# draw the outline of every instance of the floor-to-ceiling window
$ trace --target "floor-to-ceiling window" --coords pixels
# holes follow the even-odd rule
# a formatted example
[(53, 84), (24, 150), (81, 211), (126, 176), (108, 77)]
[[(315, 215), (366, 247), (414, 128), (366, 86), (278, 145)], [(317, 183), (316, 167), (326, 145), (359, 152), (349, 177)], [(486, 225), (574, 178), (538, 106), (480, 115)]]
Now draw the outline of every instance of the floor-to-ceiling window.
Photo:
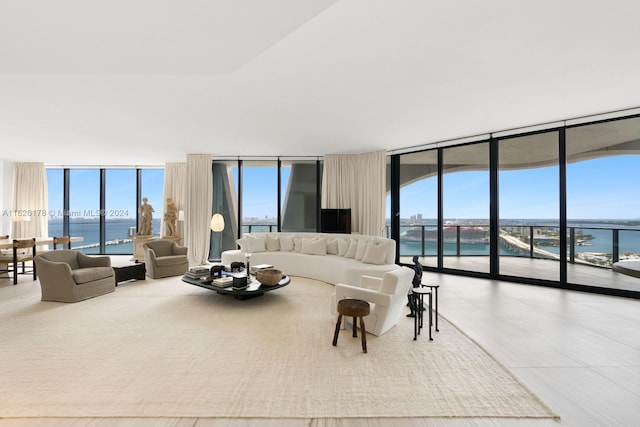
[[(567, 182), (567, 249), (568, 259), (567, 280), (571, 283), (592, 286), (600, 286), (597, 279), (603, 269), (608, 271), (614, 261), (626, 259), (640, 259), (640, 200), (638, 189), (640, 178), (640, 118), (636, 117), (568, 128), (566, 132)], [(634, 285), (620, 282), (619, 288), (634, 290)], [(590, 265), (591, 269), (579, 268)]]
[(489, 273), (490, 268), (489, 259), (489, 203), (490, 199), (489, 184), (489, 142), (447, 148), (443, 149), (443, 172), (442, 176), (443, 198), (443, 225), (441, 246), (443, 254), (443, 268)]
[(103, 213), (105, 224), (105, 248), (104, 253), (109, 254), (128, 254), (133, 253), (133, 245), (132, 240), (135, 236), (136, 230), (136, 169), (107, 169), (105, 172), (105, 204)]
[(438, 255), (438, 172), (438, 150), (431, 150), (422, 152), (403, 154), (400, 158), (400, 241), (398, 247), (401, 259), (408, 262), (415, 255), (419, 255), (421, 264), (427, 266), (437, 267)]
[[(559, 139), (557, 131), (553, 131), (500, 140), (498, 145), (499, 161), (499, 234), (500, 274), (559, 281), (560, 237), (559, 178)], [(538, 260), (548, 260), (544, 264)]]
[(73, 243), (71, 247), (88, 254), (133, 254), (132, 239), (137, 232), (136, 219), (141, 201), (137, 201), (138, 188), (153, 208), (153, 236), (160, 236), (160, 223), (163, 211), (163, 192), (164, 168), (144, 169), (127, 168), (117, 169), (87, 168), (47, 168), (48, 194), (49, 235), (54, 236), (69, 235), (83, 238), (82, 242)]
[(49, 236), (53, 237), (64, 236), (64, 179), (63, 169), (52, 169), (46, 169), (48, 190), (48, 209), (47, 213), (48, 225), (48, 230)]
[(278, 211), (278, 169), (276, 160), (246, 160), (242, 162), (242, 190), (241, 194), (242, 214), (241, 224), (244, 232), (260, 232), (277, 231)]
[(100, 169), (71, 169), (69, 172), (69, 209), (68, 213), (69, 221), (69, 234), (73, 236), (80, 236), (84, 238), (82, 244), (78, 246), (84, 253), (91, 254), (96, 254), (100, 253), (100, 214), (101, 210), (100, 199), (101, 190), (100, 187)]
[(164, 176), (164, 169), (140, 169), (140, 199), (137, 204), (138, 210), (142, 203), (142, 199), (148, 199), (147, 203), (153, 206), (152, 235), (158, 237), (162, 235), (161, 222), (166, 202), (163, 198)]

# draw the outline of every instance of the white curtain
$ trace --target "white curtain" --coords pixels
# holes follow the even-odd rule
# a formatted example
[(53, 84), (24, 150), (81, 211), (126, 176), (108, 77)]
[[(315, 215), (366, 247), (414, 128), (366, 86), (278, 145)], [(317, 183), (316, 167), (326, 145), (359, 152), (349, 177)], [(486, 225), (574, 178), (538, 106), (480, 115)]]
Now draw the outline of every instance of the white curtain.
[(17, 220), (29, 217), (30, 221), (12, 221), (12, 228), (11, 237), (16, 238), (48, 237), (48, 191), (46, 171), (44, 163), (16, 163), (14, 170), (13, 214), (17, 214)]
[[(179, 212), (180, 211), (184, 211), (186, 198), (185, 193), (186, 183), (186, 164), (182, 162), (180, 163), (166, 163), (164, 177), (163, 214), (161, 222), (161, 235), (167, 234), (167, 227), (165, 223), (164, 214), (166, 214), (167, 204), (167, 199), (172, 198)], [(180, 236), (184, 236), (183, 221), (177, 221), (177, 231)]]
[(352, 219), (352, 232), (368, 235), (379, 236), (384, 235), (385, 221), (386, 172), (386, 152), (382, 150), (376, 152), (354, 155), (325, 155), (322, 185), (322, 208), (330, 208), (351, 209)]
[(188, 248), (189, 259), (190, 265), (202, 265), (207, 263), (210, 245), (210, 222), (212, 214), (212, 158), (210, 154), (188, 154), (185, 173), (185, 219), (184, 223), (185, 233), (184, 238), (185, 244)]

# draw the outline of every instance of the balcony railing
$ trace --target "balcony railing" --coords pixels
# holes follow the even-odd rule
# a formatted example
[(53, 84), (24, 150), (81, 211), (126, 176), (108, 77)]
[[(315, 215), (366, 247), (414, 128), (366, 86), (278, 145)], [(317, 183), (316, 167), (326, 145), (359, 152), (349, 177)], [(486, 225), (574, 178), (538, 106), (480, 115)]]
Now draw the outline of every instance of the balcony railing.
[[(570, 226), (567, 230), (567, 259), (569, 263), (580, 263), (610, 268), (613, 263), (626, 258), (640, 258), (640, 230), (623, 228), (585, 227)], [(559, 226), (523, 225), (509, 225), (500, 226), (500, 256), (511, 256), (560, 260), (560, 241)], [(445, 256), (453, 255), (458, 256), (489, 255), (489, 227), (469, 224), (447, 225), (443, 231), (443, 248)], [(437, 255), (437, 227), (430, 225), (412, 225), (410, 226), (401, 226), (400, 247), (400, 256), (418, 255), (425, 257)], [(580, 248), (593, 246), (593, 251), (584, 251)], [(389, 227), (387, 227), (387, 236), (389, 236)]]
[[(636, 229), (572, 226), (567, 228), (567, 261), (572, 264), (577, 263), (610, 268), (613, 263), (626, 258), (640, 258), (640, 230)], [(500, 256), (526, 257), (531, 258), (560, 260), (560, 240), (559, 227), (551, 225), (505, 224), (500, 227)], [(443, 248), (445, 256), (489, 256), (489, 227), (485, 225), (469, 224), (446, 225), (443, 231)], [(438, 231), (435, 225), (402, 225), (401, 230), (399, 253), (401, 257), (417, 255), (422, 257), (437, 256), (437, 245)], [(242, 226), (244, 233), (277, 232), (277, 224), (247, 224)], [(386, 226), (386, 236), (390, 237), (390, 227)], [(590, 251), (580, 250), (589, 247), (594, 249)]]

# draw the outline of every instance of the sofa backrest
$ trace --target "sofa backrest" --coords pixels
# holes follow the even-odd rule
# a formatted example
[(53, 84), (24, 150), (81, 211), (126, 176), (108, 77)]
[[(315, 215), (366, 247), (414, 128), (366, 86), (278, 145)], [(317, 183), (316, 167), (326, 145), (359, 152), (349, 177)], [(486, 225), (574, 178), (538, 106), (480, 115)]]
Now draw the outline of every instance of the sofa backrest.
[(162, 257), (169, 256), (173, 255), (173, 248), (174, 242), (167, 240), (154, 240), (144, 244), (143, 247), (152, 249), (154, 252), (156, 257)]
[(79, 267), (76, 250), (62, 249), (57, 250), (42, 252), (36, 256), (49, 261), (56, 262), (63, 262), (68, 264), (72, 270), (78, 269)]
[[(332, 242), (340, 241), (340, 246), (348, 245), (354, 240), (357, 249), (358, 243), (368, 244), (370, 241), (380, 251), (382, 251), (383, 261), (384, 264), (394, 264), (396, 253), (396, 241), (384, 237), (353, 234), (331, 233), (297, 232), (263, 233), (258, 232), (254, 233), (244, 233), (243, 238), (238, 241), (244, 252), (256, 252), (255, 248), (249, 250), (245, 250), (242, 244), (245, 237), (266, 239), (268, 237), (272, 239), (276, 238), (281, 240), (290, 239), (296, 240), (325, 238), (327, 242), (327, 253), (331, 254), (329, 248)], [(260, 244), (260, 250), (268, 251), (265, 244), (265, 250)], [(294, 248), (295, 252), (299, 250)]]

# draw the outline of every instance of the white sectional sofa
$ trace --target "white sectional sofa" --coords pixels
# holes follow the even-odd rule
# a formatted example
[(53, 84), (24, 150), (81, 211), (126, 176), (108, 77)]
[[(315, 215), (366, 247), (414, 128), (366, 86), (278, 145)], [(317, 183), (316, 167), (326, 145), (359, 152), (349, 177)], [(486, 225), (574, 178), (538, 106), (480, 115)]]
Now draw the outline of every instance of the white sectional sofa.
[(305, 277), (319, 280), (332, 284), (342, 283), (358, 286), (363, 275), (381, 278), (385, 273), (400, 268), (395, 263), (396, 246), (395, 241), (382, 237), (351, 234), (287, 232), (279, 233), (246, 233), (238, 242), (241, 249), (223, 251), (221, 263), (227, 265), (235, 261), (246, 262), (246, 254), (251, 253), (250, 265), (269, 264), (283, 271), (286, 275)]

